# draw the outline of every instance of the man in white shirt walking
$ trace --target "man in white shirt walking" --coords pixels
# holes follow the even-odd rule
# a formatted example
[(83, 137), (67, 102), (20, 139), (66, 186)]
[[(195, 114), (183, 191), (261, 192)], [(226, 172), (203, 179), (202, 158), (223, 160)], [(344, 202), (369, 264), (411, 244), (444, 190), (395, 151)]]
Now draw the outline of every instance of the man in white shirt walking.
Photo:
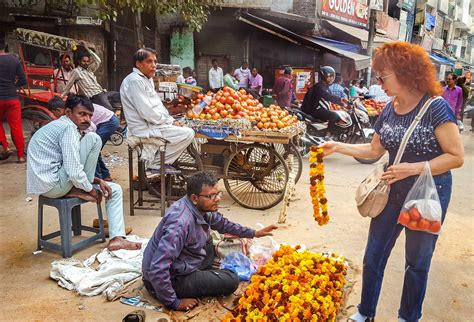
[(224, 86), (223, 76), (223, 72), (222, 68), (218, 66), (218, 64), (217, 59), (213, 59), (212, 62), (212, 67), (209, 71), (209, 84), (210, 88), (212, 91), (216, 91)]
[[(132, 72), (123, 81), (121, 85), (120, 92), (124, 112), (130, 135), (143, 138), (151, 138), (156, 137), (165, 139), (169, 141), (166, 148), (165, 159), (165, 165), (171, 165), (191, 143), (194, 137), (194, 131), (190, 128), (181, 126), (169, 113), (167, 109), (163, 104), (155, 89), (154, 83), (152, 78), (156, 71), (156, 51), (150, 48), (141, 48), (133, 56), (135, 67)], [(157, 153), (156, 160), (152, 163), (158, 164), (159, 153)], [(151, 166), (157, 170), (158, 166)]]
[[(120, 185), (113, 183), (107, 183), (103, 180), (94, 177), (98, 156), (102, 145), (100, 137), (94, 133), (82, 134), (90, 126), (94, 108), (91, 101), (85, 96), (71, 96), (66, 100), (65, 111), (66, 115), (40, 128), (31, 139), (28, 148), (27, 171), (27, 194), (43, 195), (50, 198), (60, 198), (65, 196), (78, 197), (86, 201), (100, 203), (103, 194), (106, 200), (106, 211), (108, 220), (110, 240), (108, 246), (108, 250), (129, 249), (141, 249), (141, 244), (128, 241), (124, 238), (125, 232), (123, 213), (123, 194)], [(94, 190), (93, 183), (100, 185), (100, 191)]]

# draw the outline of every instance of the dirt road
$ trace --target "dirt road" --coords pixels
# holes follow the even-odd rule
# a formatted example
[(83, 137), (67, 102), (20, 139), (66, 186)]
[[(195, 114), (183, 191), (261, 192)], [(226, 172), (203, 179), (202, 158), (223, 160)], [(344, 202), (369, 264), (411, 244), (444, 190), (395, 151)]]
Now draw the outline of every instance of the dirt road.
[[(3, 303), (0, 307), (0, 321), (119, 321), (134, 308), (116, 302), (111, 303), (98, 296), (91, 298), (80, 297), (60, 287), (49, 277), (50, 263), (61, 256), (57, 253), (46, 251), (39, 255), (31, 255), (36, 248), (37, 214), (37, 200), (25, 202), (25, 166), (14, 163), (13, 156), (11, 161), (0, 163), (1, 175), (0, 195), (1, 209), (0, 243), (2, 256), (0, 262), (0, 295)], [(474, 187), (473, 173), (474, 135), (469, 132), (462, 134), (467, 153), (464, 168), (453, 171), (454, 179), (453, 195), (442, 234), (439, 239), (431, 270), (428, 290), (424, 305), (424, 321), (474, 321), (473, 291), (474, 285), (473, 201)], [(303, 244), (315, 251), (334, 251), (344, 255), (361, 268), (369, 221), (358, 216), (353, 199), (355, 189), (359, 181), (371, 170), (371, 166), (362, 165), (351, 159), (339, 156), (332, 156), (327, 159), (327, 194), (330, 205), (331, 222), (327, 226), (319, 227), (311, 217), (309, 192), (308, 164), (305, 160), (305, 171), (297, 187), (297, 199), (292, 202), (287, 221), (275, 234), (276, 241), (292, 244)], [(404, 268), (404, 234), (402, 233), (393, 251), (386, 270), (384, 283), (378, 307), (377, 321), (396, 321), (402, 287)], [(267, 225), (276, 222), (280, 207), (265, 211), (246, 210), (236, 205), (225, 195), (222, 205), (222, 212), (231, 219), (246, 225), (256, 227), (257, 222)], [(133, 227), (133, 233), (143, 237), (149, 237), (160, 220), (158, 212), (140, 212), (131, 218), (126, 210), (126, 224)], [(113, 169), (113, 174), (124, 189), (127, 197), (128, 188), (126, 164)], [(50, 232), (58, 227), (57, 215), (52, 211), (48, 211), (45, 226)], [(74, 253), (74, 257), (84, 259), (102, 248), (104, 243)], [(348, 304), (357, 305), (360, 294), (360, 272)], [(95, 208), (88, 204), (83, 212), (84, 222), (91, 222)], [(107, 146), (106, 150), (126, 155), (124, 146), (119, 147)], [(161, 315), (147, 310), (147, 321), (156, 321)], [(125, 210), (129, 204), (126, 198)], [(353, 306), (348, 313), (355, 311)]]

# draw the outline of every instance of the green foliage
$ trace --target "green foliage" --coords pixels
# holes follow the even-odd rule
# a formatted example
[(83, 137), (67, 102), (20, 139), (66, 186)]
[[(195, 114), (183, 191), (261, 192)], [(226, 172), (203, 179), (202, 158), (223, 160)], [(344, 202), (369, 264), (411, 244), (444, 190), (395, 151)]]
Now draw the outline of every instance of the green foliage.
[(81, 7), (84, 6), (95, 5), (99, 10), (99, 15), (101, 19), (116, 20), (118, 14), (123, 12), (123, 10), (128, 8), (134, 11), (139, 10), (142, 12), (152, 12), (156, 10), (158, 12), (162, 15), (179, 14), (189, 29), (193, 31), (199, 31), (203, 25), (207, 20), (210, 8), (218, 6), (222, 3), (222, 0), (204, 0), (200, 1), (196, 0), (117, 0), (113, 1), (107, 0), (77, 0), (75, 4)]

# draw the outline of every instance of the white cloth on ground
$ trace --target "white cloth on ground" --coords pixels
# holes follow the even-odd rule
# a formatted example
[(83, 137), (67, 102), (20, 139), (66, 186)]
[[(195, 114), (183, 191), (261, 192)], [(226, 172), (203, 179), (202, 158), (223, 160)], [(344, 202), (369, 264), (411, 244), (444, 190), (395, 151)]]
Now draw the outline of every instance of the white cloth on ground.
[[(142, 275), (142, 265), (143, 253), (149, 240), (140, 238), (136, 236), (127, 236), (127, 240), (135, 242), (141, 242), (142, 246), (140, 250), (124, 250), (110, 251), (106, 248), (99, 252), (91, 256), (83, 262), (73, 258), (57, 260), (52, 262), (51, 266), (50, 277), (58, 282), (58, 285), (69, 290), (77, 291), (80, 295), (89, 296), (95, 296), (103, 293), (108, 299), (113, 298), (127, 283), (138, 278)], [(94, 263), (99, 263), (96, 268)]]

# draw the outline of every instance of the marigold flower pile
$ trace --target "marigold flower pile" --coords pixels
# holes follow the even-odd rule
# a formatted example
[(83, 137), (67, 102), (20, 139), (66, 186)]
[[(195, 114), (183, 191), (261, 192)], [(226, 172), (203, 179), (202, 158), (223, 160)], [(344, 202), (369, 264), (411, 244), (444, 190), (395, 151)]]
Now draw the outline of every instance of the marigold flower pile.
[(313, 206), (313, 216), (320, 226), (327, 224), (329, 222), (328, 205), (328, 201), (325, 195), (326, 190), (324, 183), (324, 174), (325, 172), (323, 159), (324, 155), (323, 149), (316, 146), (312, 146), (310, 150), (310, 194)]
[(249, 284), (234, 310), (223, 318), (224, 322), (248, 321), (335, 321), (337, 314), (343, 303), (343, 288), (345, 284), (346, 267), (344, 257), (333, 254), (329, 255), (304, 251), (298, 251), (299, 245), (294, 248), (285, 245), (273, 254), (273, 258), (264, 265), (252, 276)]

